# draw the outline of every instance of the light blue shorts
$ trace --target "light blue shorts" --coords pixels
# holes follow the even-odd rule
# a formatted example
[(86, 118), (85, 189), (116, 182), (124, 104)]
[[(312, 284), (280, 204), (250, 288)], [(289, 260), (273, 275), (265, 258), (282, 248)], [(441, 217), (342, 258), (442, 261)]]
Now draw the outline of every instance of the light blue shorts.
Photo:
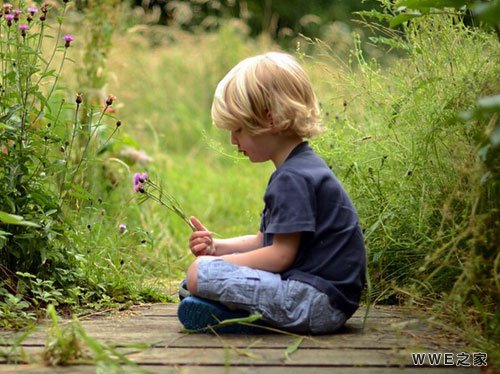
[(334, 332), (344, 325), (347, 319), (344, 313), (330, 305), (327, 295), (321, 292), (314, 287), (305, 283), (293, 280), (282, 280), (279, 274), (269, 272), (236, 265), (217, 259), (200, 257), (198, 261), (197, 296), (217, 301), (234, 310), (243, 310), (252, 313), (258, 312), (262, 315), (262, 319), (269, 324), (287, 331), (305, 334), (322, 334)]

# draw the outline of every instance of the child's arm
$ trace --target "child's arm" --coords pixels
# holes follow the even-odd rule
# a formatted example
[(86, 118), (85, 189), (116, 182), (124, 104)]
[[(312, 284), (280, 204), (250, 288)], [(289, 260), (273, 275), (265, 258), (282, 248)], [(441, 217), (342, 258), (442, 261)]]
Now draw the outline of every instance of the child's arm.
[(260, 232), (255, 235), (248, 235), (226, 239), (213, 239), (211, 232), (207, 230), (199, 220), (194, 217), (189, 218), (197, 231), (192, 233), (189, 240), (189, 245), (193, 254), (196, 256), (206, 255), (219, 256), (223, 255), (250, 251), (262, 247), (263, 240), (263, 236)]
[(231, 254), (235, 253), (239, 253), (251, 251), (261, 247), (263, 242), (263, 236), (261, 232), (256, 233), (258, 234), (252, 235), (247, 235), (238, 237), (223, 239), (214, 239), (213, 244), (215, 248), (215, 252), (214, 255), (219, 256)]
[(273, 244), (269, 246), (263, 247), (247, 252), (230, 255), (221, 256), (225, 261), (244, 266), (276, 273), (284, 271), (292, 265), (297, 254), (300, 242), (301, 233), (291, 233), (287, 234), (274, 234), (273, 240)]

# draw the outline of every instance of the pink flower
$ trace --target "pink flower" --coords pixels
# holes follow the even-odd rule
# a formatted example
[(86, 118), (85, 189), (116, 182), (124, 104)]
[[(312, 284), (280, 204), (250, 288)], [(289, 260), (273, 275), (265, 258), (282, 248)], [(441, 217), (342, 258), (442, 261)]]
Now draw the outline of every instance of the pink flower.
[(120, 224), (119, 227), (119, 231), (120, 233), (124, 233), (127, 229), (126, 225), (124, 224)]
[(21, 32), (21, 34), (24, 38), (26, 36), (26, 32), (28, 29), (28, 25), (24, 24), (22, 24), (18, 26), (20, 27), (19, 28)]
[(30, 13), (33, 17), (38, 11), (39, 10), (35, 7), (31, 6), (27, 8), (28, 13)]
[(4, 3), (6, 4), (3, 4), (4, 13), (7, 14), (9, 14), (11, 9), (12, 9), (13, 5), (9, 3)]
[(63, 39), (65, 42), (65, 48), (68, 48), (73, 40), (74, 40), (74, 37), (71, 35), (68, 34), (64, 36)]
[(133, 178), (134, 186), (134, 190), (136, 193), (139, 192), (144, 192), (144, 184), (145, 182), (148, 178), (148, 174), (146, 173), (135, 173)]
[(23, 13), (22, 12), (21, 10), (16, 8), (12, 10), (12, 14), (14, 15), (14, 20), (17, 22), (19, 20), (19, 16)]
[(9, 13), (10, 14), (5, 14), (5, 19), (7, 22), (7, 26), (9, 26), (9, 28), (12, 24), (13, 19), (14, 21), (14, 15)]

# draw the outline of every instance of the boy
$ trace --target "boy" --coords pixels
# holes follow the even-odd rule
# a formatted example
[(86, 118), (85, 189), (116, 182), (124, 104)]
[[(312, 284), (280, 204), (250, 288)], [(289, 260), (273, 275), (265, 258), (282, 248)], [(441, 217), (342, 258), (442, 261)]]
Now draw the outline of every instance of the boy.
[[(228, 73), (217, 87), (212, 107), (212, 120), (220, 128), (230, 131), (232, 143), (253, 162), (273, 161), (276, 169), (270, 178), (265, 194), (260, 229), (257, 234), (227, 239), (213, 239), (210, 232), (193, 216), (190, 220), (196, 228), (189, 240), (191, 251), (197, 257), (187, 270), (187, 288), (192, 296), (185, 297), (179, 305), (178, 317), (187, 329), (207, 331), (207, 327), (225, 319), (247, 316), (251, 313), (260, 313), (264, 325), (292, 332), (317, 334), (333, 332), (340, 328), (357, 309), (364, 281), (365, 267), (365, 249), (356, 211), (346, 193), (324, 161), (317, 156), (303, 139), (319, 134), (322, 130), (319, 120), (319, 107), (308, 76), (297, 61), (290, 55), (272, 52), (243, 60)], [(244, 324), (215, 328), (219, 332), (246, 333), (256, 331)]]

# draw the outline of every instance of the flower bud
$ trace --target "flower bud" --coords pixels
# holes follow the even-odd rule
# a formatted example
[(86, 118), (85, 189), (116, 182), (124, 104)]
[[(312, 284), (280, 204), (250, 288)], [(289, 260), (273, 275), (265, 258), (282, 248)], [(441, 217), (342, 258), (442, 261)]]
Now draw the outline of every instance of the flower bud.
[(28, 25), (24, 24), (20, 24), (22, 25), (19, 25), (19, 28), (21, 32), (22, 37), (25, 37), (26, 35), (26, 33), (28, 29)]
[(106, 103), (107, 106), (111, 106), (113, 103), (113, 101), (117, 98), (113, 95), (108, 95), (108, 96), (105, 103)]
[(75, 100), (78, 105), (82, 103), (83, 101), (83, 93), (77, 93), (76, 98), (76, 100)]
[(12, 24), (13, 19), (14, 21), (14, 15), (13, 15), (9, 13), (10, 14), (5, 14), (5, 19), (7, 22), (7, 26), (9, 26), (9, 28)]
[(68, 34), (64, 36), (63, 39), (65, 42), (65, 48), (68, 48), (71, 44), (71, 43), (74, 39), (75, 38), (71, 35)]
[(21, 10), (16, 8), (12, 10), (12, 14), (14, 15), (14, 21), (19, 21), (19, 17), (22, 12)]

